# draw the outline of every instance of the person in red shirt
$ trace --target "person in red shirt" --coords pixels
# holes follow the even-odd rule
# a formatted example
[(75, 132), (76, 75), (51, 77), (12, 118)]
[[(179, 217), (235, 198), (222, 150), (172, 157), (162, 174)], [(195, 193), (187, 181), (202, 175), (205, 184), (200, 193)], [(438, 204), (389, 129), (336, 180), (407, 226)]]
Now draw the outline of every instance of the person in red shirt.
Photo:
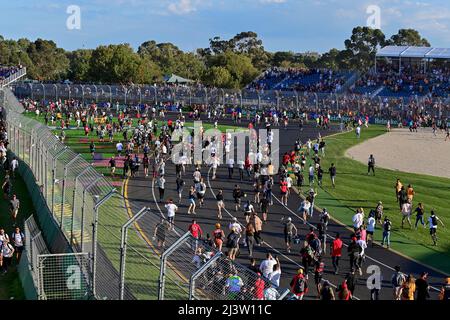
[(296, 158), (296, 153), (295, 151), (291, 151), (290, 158), (290, 162), (292, 167), (293, 166), (295, 162)]
[(290, 156), (287, 152), (283, 155), (282, 163), (286, 168), (290, 160)]
[(338, 296), (339, 300), (350, 300), (352, 299), (352, 295), (350, 289), (349, 291), (348, 286), (346, 282), (347, 281), (344, 281), (338, 290)]
[(202, 236), (203, 232), (199, 224), (197, 224), (196, 220), (192, 220), (192, 222), (188, 229), (189, 233), (190, 231), (192, 235), (195, 239), (200, 239)]
[(287, 181), (283, 178), (280, 182), (281, 200), (282, 203), (287, 206), (288, 196), (288, 186)]
[(340, 235), (338, 232), (335, 239), (330, 247), (331, 249), (331, 254), (333, 267), (335, 271), (335, 274), (338, 274), (339, 268), (339, 261), (342, 254), (342, 249), (343, 243), (341, 239), (340, 240)]
[(303, 274), (303, 269), (299, 269), (297, 272), (297, 275), (294, 276), (290, 283), (291, 291), (297, 298), (298, 300), (302, 300), (304, 295), (308, 293), (308, 287), (307, 282)]
[(264, 300), (264, 296), (265, 282), (261, 277), (261, 273), (258, 272), (257, 275), (258, 275), (258, 279), (255, 282), (254, 289), (253, 287), (253, 292), (255, 300)]

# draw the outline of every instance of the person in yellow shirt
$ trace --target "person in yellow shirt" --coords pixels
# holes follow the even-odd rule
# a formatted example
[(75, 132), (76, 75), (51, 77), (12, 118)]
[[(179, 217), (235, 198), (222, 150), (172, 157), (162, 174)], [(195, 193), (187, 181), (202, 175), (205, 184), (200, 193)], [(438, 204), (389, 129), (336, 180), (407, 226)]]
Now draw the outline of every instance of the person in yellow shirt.
[(407, 196), (408, 198), (411, 202), (412, 203), (414, 195), (415, 195), (415, 192), (411, 184), (409, 184), (407, 190)]
[(414, 300), (415, 293), (416, 289), (416, 285), (415, 283), (416, 279), (410, 274), (407, 278), (405, 282), (403, 284), (401, 290), (401, 300)]
[(396, 196), (397, 202), (399, 202), (399, 198), (400, 192), (403, 186), (403, 185), (400, 181), (400, 179), (397, 179), (395, 187), (396, 192)]

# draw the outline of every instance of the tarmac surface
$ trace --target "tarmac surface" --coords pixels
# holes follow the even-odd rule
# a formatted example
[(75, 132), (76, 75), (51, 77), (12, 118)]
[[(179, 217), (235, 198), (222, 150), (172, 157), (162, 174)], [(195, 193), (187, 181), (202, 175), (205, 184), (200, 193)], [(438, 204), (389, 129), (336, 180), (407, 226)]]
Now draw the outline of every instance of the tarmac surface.
[[(208, 167), (203, 166), (201, 172), (207, 186), (204, 205), (200, 208), (197, 201), (196, 215), (187, 215), (188, 204), (187, 195), (191, 182), (194, 166), (187, 166), (183, 178), (186, 183), (183, 193), (183, 199), (175, 218), (175, 225), (183, 230), (186, 230), (194, 217), (200, 225), (205, 235), (212, 233), (216, 222), (220, 222), (226, 236), (228, 232), (228, 226), (232, 217), (236, 216), (241, 224), (246, 224), (243, 211), (235, 212), (232, 191), (236, 184), (253, 199), (253, 189), (252, 182), (248, 180), (240, 181), (236, 170), (232, 179), (228, 179), (228, 170), (223, 164), (217, 169), (217, 180), (211, 180), (211, 173)], [(288, 254), (284, 240), (282, 218), (291, 217), (293, 222), (296, 226), (303, 241), (309, 230), (309, 226), (303, 223), (297, 211), (302, 199), (293, 192), (289, 198), (288, 206), (284, 206), (280, 200), (279, 186), (275, 177), (275, 184), (273, 190), (273, 205), (269, 207), (268, 223), (263, 225), (262, 237), (265, 243), (259, 247), (255, 245), (253, 256), (259, 265), (268, 251), (280, 259), (282, 273), (280, 287), (289, 288), (289, 283), (296, 272), (301, 267), (300, 244), (294, 245)], [(379, 266), (381, 272), (382, 284), (380, 292), (380, 299), (387, 300), (393, 300), (393, 292), (391, 281), (394, 266), (400, 265), (405, 274), (412, 273), (417, 279), (422, 271), (429, 272), (428, 283), (435, 288), (430, 289), (431, 299), (437, 300), (437, 289), (440, 289), (445, 275), (382, 247), (377, 245), (366, 249), (366, 257), (361, 276), (356, 272), (357, 284), (354, 293), (354, 299), (370, 300), (370, 291), (367, 286), (367, 280), (371, 273), (367, 273), (367, 267), (371, 265)], [(136, 177), (128, 180), (128, 199), (134, 212), (144, 205), (166, 217), (166, 210), (163, 203), (158, 203), (158, 191), (151, 176), (145, 178), (142, 171)], [(325, 264), (324, 280), (329, 280), (334, 288), (342, 283), (346, 274), (350, 271), (347, 249), (343, 248), (339, 274), (335, 275), (333, 269), (329, 252), (330, 238), (339, 232), (345, 245), (350, 242), (351, 231), (346, 227), (332, 219), (328, 225), (328, 239), (326, 254), (322, 257)], [(303, 131), (300, 131), (297, 123), (291, 123), (286, 130), (280, 126), (280, 157), (287, 151), (292, 150), (296, 139), (300, 138), (304, 144), (308, 139), (317, 139), (319, 131), (323, 137), (338, 132), (338, 127), (334, 126), (329, 130), (319, 130), (313, 123), (305, 124)], [(166, 161), (166, 176), (165, 198), (178, 199), (175, 181), (175, 167), (171, 161)], [(224, 202), (227, 210), (223, 211), (223, 219), (218, 221), (215, 195), (219, 189), (223, 189), (225, 198)], [(308, 283), (309, 287), (309, 292), (305, 299), (314, 299), (318, 296), (314, 283), (314, 276), (310, 271)], [(240, 264), (249, 266), (248, 249), (241, 245), (240, 254), (236, 260)], [(154, 225), (140, 224), (141, 229), (150, 236), (153, 232)], [(314, 217), (309, 221), (315, 226), (319, 220), (319, 213), (315, 210)], [(231, 119), (219, 120), (219, 124), (232, 125)], [(170, 118), (175, 121), (176, 115), (167, 115), (166, 120)], [(247, 127), (248, 122), (244, 121), (241, 125)], [(224, 245), (223, 251), (227, 250)], [(332, 218), (334, 213), (330, 212)]]

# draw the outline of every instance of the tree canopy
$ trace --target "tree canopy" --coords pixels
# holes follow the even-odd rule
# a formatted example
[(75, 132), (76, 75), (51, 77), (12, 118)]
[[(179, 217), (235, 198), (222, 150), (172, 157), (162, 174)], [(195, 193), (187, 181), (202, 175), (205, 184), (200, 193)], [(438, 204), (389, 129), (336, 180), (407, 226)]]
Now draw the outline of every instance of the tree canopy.
[(43, 81), (59, 81), (67, 79), (76, 82), (115, 83), (140, 83), (145, 84), (163, 81), (163, 75), (174, 74), (201, 82), (207, 85), (229, 88), (242, 88), (254, 79), (260, 73), (270, 67), (295, 68), (306, 68), (354, 69), (365, 71), (373, 65), (375, 54), (379, 48), (386, 45), (410, 46), (430, 46), (428, 40), (422, 37), (419, 32), (413, 29), (401, 29), (389, 38), (380, 30), (367, 27), (355, 27), (350, 36), (344, 43), (346, 49), (340, 50), (334, 48), (324, 54), (312, 53), (299, 53), (288, 51), (270, 52), (266, 51), (258, 34), (252, 31), (241, 32), (229, 39), (222, 39), (217, 36), (209, 39), (209, 48), (200, 48), (193, 52), (185, 52), (172, 43), (158, 43), (153, 40), (146, 41), (135, 50), (128, 44), (123, 44), (100, 46), (94, 49), (80, 49), (73, 51), (65, 51), (52, 41), (40, 39), (33, 41), (26, 39), (10, 40), (0, 36), (0, 65), (16, 65), (21, 64), (27, 67), (29, 77)]

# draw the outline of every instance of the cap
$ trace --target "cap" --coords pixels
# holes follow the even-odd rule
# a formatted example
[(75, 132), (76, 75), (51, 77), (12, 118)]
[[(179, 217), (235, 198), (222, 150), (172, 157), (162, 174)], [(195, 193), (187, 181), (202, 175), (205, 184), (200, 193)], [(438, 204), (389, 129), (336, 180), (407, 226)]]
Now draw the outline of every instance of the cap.
[(292, 218), (290, 217), (287, 218), (288, 221), (292, 221)]
[(298, 269), (297, 272), (297, 274), (303, 274), (303, 269)]

